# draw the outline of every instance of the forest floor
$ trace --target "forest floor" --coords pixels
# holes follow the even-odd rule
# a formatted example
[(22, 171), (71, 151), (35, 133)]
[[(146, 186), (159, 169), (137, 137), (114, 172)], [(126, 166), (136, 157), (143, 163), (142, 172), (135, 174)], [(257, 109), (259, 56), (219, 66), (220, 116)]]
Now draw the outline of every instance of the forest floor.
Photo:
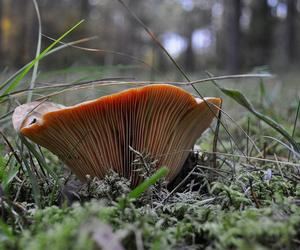
[[(224, 115), (222, 119), (230, 132), (230, 137), (221, 125), (218, 135), (219, 142), (215, 146), (216, 154), (212, 154), (213, 142), (216, 135), (211, 131), (206, 132), (198, 142), (197, 150), (191, 152), (181, 174), (167, 187), (162, 178), (150, 176), (145, 179), (146, 186), (140, 186), (132, 192), (129, 181), (112, 172), (102, 180), (95, 178), (84, 184), (80, 183), (60, 161), (46, 150), (22, 145), (16, 134), (12, 131), (9, 112), (12, 98), (22, 102), (28, 96), (26, 92), (1, 102), (1, 106), (0, 189), (0, 249), (60, 250), (71, 249), (139, 249), (300, 249), (300, 172), (299, 155), (284, 135), (273, 129), (254, 113), (237, 104), (231, 105), (227, 109), (237, 113), (232, 121)], [(298, 121), (299, 108), (297, 99), (274, 109), (274, 99), (281, 99), (279, 89), (275, 96), (262, 81), (258, 81), (255, 89), (257, 96), (251, 99), (255, 108), (265, 116), (271, 117), (277, 125), (283, 126), (295, 142), (300, 142), (300, 133)], [(71, 96), (63, 92), (60, 97), (61, 102), (72, 104), (79, 102), (84, 98), (94, 99), (95, 91), (82, 93), (80, 89), (74, 89)], [(238, 93), (225, 91), (219, 93), (225, 100), (242, 100)], [(100, 85), (101, 94), (112, 92), (111, 88), (104, 89)], [(95, 79), (100, 76), (90, 76)], [(245, 131), (251, 138), (245, 136)]]

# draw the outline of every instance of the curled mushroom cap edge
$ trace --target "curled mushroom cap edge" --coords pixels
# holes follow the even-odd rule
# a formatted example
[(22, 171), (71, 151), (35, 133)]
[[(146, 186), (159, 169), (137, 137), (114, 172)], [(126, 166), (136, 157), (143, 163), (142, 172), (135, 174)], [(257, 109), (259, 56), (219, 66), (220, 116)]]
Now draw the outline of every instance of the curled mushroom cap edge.
[(137, 170), (140, 166), (135, 162), (136, 156), (130, 149), (131, 147), (140, 152), (148, 154), (157, 161), (156, 167), (165, 166), (169, 168), (168, 181), (174, 179), (182, 167), (191, 149), (199, 137), (209, 126), (218, 113), (221, 102), (221, 98), (205, 98), (205, 101), (194, 97), (183, 89), (167, 84), (154, 84), (123, 91), (69, 107), (50, 102), (33, 102), (22, 105), (15, 109), (12, 119), (14, 129), (34, 142), (48, 149), (62, 160), (81, 180), (85, 180), (86, 175), (103, 178), (110, 168), (122, 175), (131, 179), (134, 186), (140, 182), (141, 178)]

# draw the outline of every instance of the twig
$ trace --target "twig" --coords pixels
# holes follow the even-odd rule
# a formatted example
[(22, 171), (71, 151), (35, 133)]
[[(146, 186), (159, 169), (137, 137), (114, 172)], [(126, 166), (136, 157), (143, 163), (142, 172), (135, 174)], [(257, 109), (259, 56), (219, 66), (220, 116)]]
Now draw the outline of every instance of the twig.
[(184, 184), (187, 179), (191, 176), (196, 168), (195, 166), (184, 179), (167, 195), (168, 196), (164, 198), (161, 203), (162, 203), (162, 204), (166, 202), (169, 198), (178, 188)]
[[(295, 131), (297, 124), (298, 117), (300, 108), (300, 99), (298, 102), (298, 105), (295, 118), (294, 123), (292, 135), (292, 139), (294, 137)], [(290, 161), (290, 155), (291, 151), (289, 151), (288, 157), (288, 161)]]
[[(218, 117), (217, 123), (214, 135), (213, 143), (213, 147), (212, 149), (213, 153), (216, 152), (217, 152), (217, 146), (219, 131), (221, 118), (222, 112), (219, 112)], [(213, 154), (212, 159), (212, 164), (215, 169), (217, 166), (217, 158), (216, 154)], [(221, 101), (220, 108), (221, 110), (222, 108), (222, 103)]]

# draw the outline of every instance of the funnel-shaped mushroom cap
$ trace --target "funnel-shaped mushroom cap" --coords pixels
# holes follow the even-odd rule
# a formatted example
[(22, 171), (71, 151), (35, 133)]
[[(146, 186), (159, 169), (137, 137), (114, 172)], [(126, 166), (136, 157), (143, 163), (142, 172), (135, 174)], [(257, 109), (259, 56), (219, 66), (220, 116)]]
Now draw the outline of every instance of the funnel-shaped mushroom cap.
[(13, 117), (14, 126), (16, 130), (38, 144), (48, 149), (59, 157), (83, 181), (87, 175), (103, 178), (110, 168), (127, 178), (131, 178), (134, 186), (140, 181), (139, 174), (132, 163), (136, 158), (135, 153), (130, 150), (130, 146), (138, 151), (150, 154), (153, 158), (158, 160), (157, 167), (164, 166), (169, 168), (168, 180), (172, 180), (178, 173), (182, 167), (188, 155), (188, 150), (191, 149), (204, 130), (206, 130), (218, 112), (221, 101), (219, 98), (206, 98), (206, 102), (191, 95), (180, 88), (164, 84), (157, 84), (128, 90), (73, 106), (69, 107), (47, 102), (42, 103), (36, 102), (22, 105), (16, 108)]

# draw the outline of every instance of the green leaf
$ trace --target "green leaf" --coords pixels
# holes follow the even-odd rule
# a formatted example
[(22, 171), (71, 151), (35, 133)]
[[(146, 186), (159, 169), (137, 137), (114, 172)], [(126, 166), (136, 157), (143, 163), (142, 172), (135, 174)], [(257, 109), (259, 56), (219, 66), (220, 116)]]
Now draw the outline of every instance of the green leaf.
[(164, 177), (168, 174), (169, 170), (167, 169), (169, 168), (163, 167), (159, 169), (152, 175), (152, 176), (145, 180), (133, 190), (129, 193), (125, 199), (121, 199), (119, 202), (119, 206), (122, 207), (126, 206), (125, 205), (126, 200), (138, 199), (149, 187), (153, 185), (160, 179)]
[(254, 109), (253, 105), (250, 102), (243, 94), (236, 90), (223, 88), (219, 87), (220, 90), (225, 94), (233, 99), (241, 105), (247, 108), (248, 110), (253, 111)]
[(166, 176), (169, 170), (165, 167), (161, 167), (163, 168), (158, 169), (152, 176), (144, 181), (128, 194), (128, 198), (131, 199), (136, 199), (140, 197), (150, 186), (155, 184), (158, 180)]
[(283, 127), (278, 123), (271, 118), (257, 111), (248, 99), (240, 92), (236, 90), (224, 88), (219, 86), (215, 81), (213, 81), (214, 85), (219, 89), (225, 94), (233, 99), (238, 103), (244, 107), (261, 120), (268, 124), (270, 126), (282, 135), (294, 148), (297, 152), (300, 152), (299, 147), (295, 140), (293, 138), (284, 127)]

